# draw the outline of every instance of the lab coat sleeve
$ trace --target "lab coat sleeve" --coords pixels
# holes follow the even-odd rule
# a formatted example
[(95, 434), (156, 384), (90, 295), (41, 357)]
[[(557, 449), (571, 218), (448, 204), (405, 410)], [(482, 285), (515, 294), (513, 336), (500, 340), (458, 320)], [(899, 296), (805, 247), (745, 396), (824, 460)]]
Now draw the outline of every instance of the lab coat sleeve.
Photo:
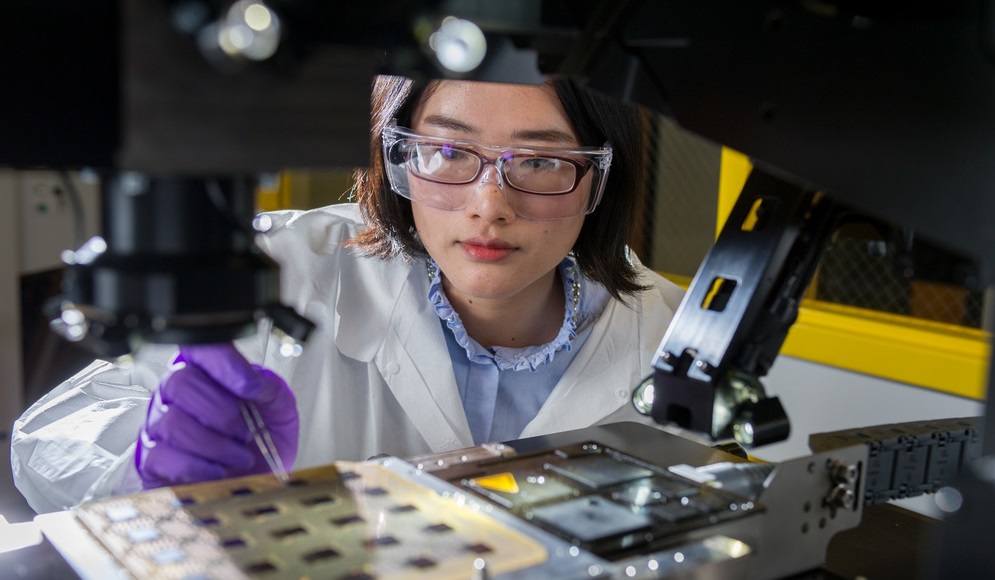
[(14, 483), (32, 508), (39, 513), (68, 509), (89, 500), (139, 491), (142, 485), (134, 465), (135, 442), (146, 413), (151, 394), (172, 357), (172, 348), (157, 346), (138, 354), (133, 364), (124, 366), (98, 360), (55, 388), (34, 404), (15, 422), (11, 444), (11, 461)]

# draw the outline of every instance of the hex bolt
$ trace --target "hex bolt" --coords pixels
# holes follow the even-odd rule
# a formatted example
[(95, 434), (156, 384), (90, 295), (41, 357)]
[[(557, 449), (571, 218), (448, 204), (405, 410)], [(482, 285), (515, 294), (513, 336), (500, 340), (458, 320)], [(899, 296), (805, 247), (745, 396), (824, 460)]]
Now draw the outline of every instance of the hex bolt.
[(838, 508), (851, 509), (854, 503), (855, 495), (852, 488), (842, 483), (840, 483), (833, 488), (826, 497), (826, 504), (833, 508)]
[(831, 480), (835, 483), (845, 483), (852, 484), (857, 481), (858, 469), (857, 465), (834, 459), (829, 461), (828, 469)]

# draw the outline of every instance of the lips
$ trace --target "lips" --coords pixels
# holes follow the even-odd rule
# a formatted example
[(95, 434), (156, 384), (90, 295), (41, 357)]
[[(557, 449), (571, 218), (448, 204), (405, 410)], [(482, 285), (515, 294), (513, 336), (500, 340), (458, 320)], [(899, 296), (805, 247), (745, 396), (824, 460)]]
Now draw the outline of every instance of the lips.
[(517, 249), (513, 245), (498, 239), (471, 238), (462, 241), (460, 243), (465, 252), (472, 258), (479, 261), (491, 262), (501, 260)]

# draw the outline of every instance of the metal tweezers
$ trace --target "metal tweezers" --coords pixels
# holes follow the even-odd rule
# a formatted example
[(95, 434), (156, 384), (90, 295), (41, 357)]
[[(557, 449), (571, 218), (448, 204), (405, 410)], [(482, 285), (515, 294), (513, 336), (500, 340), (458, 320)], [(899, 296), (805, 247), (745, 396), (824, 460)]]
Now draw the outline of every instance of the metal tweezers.
[(272, 472), (282, 483), (286, 484), (289, 480), (289, 475), (268, 429), (254, 402), (240, 400), (240, 409), (253, 438)]

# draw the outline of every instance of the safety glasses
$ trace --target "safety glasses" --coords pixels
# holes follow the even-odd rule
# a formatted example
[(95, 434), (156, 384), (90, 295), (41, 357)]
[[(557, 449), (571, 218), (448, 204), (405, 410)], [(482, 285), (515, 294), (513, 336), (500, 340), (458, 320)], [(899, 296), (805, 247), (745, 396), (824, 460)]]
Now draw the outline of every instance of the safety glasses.
[(392, 123), (383, 132), (383, 154), (389, 182), (396, 193), (410, 200), (443, 210), (462, 210), (468, 205), (476, 189), (469, 186), (479, 180), (489, 164), (496, 168), (500, 186), (509, 204), (518, 216), (533, 219), (562, 219), (591, 213), (597, 206), (603, 192), (612, 158), (612, 148), (608, 145), (598, 148), (495, 147), (469, 140), (449, 139), (419, 134)]

